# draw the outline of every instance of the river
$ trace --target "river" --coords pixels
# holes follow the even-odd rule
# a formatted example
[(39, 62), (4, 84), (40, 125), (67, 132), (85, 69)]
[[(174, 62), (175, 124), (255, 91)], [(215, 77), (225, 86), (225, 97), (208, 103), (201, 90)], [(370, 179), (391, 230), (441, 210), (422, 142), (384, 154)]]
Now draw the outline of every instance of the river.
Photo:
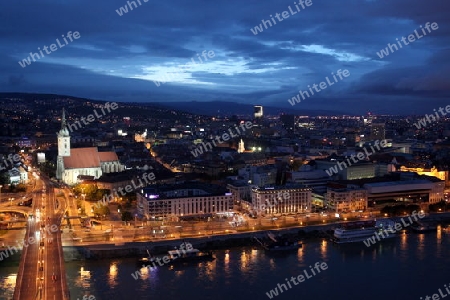
[[(235, 299), (270, 299), (267, 293), (274, 299), (354, 299), (358, 300), (385, 299), (416, 299), (437, 293), (441, 290), (445, 293), (444, 285), (450, 283), (450, 235), (439, 229), (438, 233), (418, 234), (401, 234), (397, 237), (367, 248), (363, 243), (354, 244), (336, 245), (324, 239), (310, 240), (299, 250), (283, 254), (272, 254), (256, 248), (237, 248), (215, 251), (216, 257), (214, 261), (200, 263), (171, 270), (165, 266), (152, 270), (142, 269), (143, 274), (136, 281), (131, 274), (139, 270), (135, 259), (122, 259), (91, 261), (66, 262), (67, 277), (72, 299), (83, 299), (83, 295), (92, 295), (91, 299), (101, 300), (148, 299), (205, 299), (224, 300)], [(0, 294), (7, 299), (13, 288), (18, 266), (0, 267)], [(322, 262), (326, 263), (327, 269), (316, 270), (313, 276), (310, 267)], [(269, 291), (278, 287), (278, 283), (287, 285), (277, 297)], [(294, 280), (301, 274), (305, 275), (305, 269), (309, 276), (302, 282)], [(290, 281), (288, 286), (286, 278)]]

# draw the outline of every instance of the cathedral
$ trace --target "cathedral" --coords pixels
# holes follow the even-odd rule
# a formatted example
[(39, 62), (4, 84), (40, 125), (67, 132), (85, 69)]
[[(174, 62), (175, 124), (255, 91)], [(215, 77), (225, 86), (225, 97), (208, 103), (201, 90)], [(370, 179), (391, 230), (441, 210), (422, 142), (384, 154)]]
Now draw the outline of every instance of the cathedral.
[(81, 178), (89, 177), (93, 179), (97, 179), (104, 173), (122, 172), (124, 170), (124, 166), (120, 163), (116, 153), (114, 152), (99, 152), (97, 147), (77, 148), (71, 149), (70, 144), (70, 135), (66, 125), (65, 112), (63, 108), (61, 125), (61, 129), (57, 134), (58, 152), (56, 178), (61, 181), (69, 185), (73, 185), (79, 183)]

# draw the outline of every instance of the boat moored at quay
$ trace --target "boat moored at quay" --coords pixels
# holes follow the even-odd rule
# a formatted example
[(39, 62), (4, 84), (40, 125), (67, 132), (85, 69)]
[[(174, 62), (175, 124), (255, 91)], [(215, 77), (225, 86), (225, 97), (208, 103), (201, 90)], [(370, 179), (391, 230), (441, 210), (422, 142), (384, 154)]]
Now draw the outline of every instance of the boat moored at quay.
[(192, 244), (188, 242), (183, 242), (179, 249), (172, 250), (168, 251), (168, 254), (170, 261), (169, 265), (180, 264), (194, 262), (213, 260), (216, 259), (212, 251), (200, 251), (199, 249), (193, 248)]
[(282, 237), (277, 237), (273, 234), (271, 233), (267, 233), (268, 239), (269, 237), (269, 242), (264, 242), (259, 239), (255, 236), (254, 238), (265, 250), (274, 252), (283, 251), (295, 250), (302, 247), (302, 243), (298, 240), (290, 239)]
[[(348, 243), (352, 243), (361, 242), (379, 233), (381, 234), (385, 231), (395, 232), (391, 229), (393, 229), (395, 225), (394, 221), (388, 219), (386, 220), (378, 220), (380, 221), (373, 220), (363, 221), (359, 221), (344, 223), (334, 230), (332, 241), (338, 244)], [(386, 238), (393, 237), (396, 235), (392, 234), (390, 235), (386, 235)]]

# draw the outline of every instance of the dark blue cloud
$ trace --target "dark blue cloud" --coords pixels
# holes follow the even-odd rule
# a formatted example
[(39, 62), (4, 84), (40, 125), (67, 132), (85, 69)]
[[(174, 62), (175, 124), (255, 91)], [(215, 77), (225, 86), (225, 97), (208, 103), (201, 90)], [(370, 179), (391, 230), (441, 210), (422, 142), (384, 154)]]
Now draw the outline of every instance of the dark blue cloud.
[[(349, 69), (351, 76), (301, 103), (294, 108), (337, 110), (347, 107), (350, 113), (361, 113), (367, 111), (410, 113), (428, 106), (432, 109), (439, 105), (446, 105), (450, 94), (450, 60), (448, 2), (439, 0), (424, 1), (414, 0), (378, 1), (374, 0), (312, 1), (312, 5), (255, 35), (250, 30), (272, 16), (294, 7), (294, 1), (263, 2), (254, 0), (184, 1), (180, 0), (137, 2), (137, 7), (120, 16), (115, 11), (126, 5), (128, 1), (114, 0), (102, 2), (83, 0), (74, 1), (62, 0), (17, 0), (0, 5), (0, 91), (59, 93), (109, 100), (128, 101), (232, 100), (240, 102), (269, 104), (290, 108), (287, 100), (314, 83), (319, 83), (339, 69)], [(439, 29), (381, 59), (376, 53), (397, 39), (408, 35), (428, 22), (438, 22)], [(80, 31), (81, 38), (23, 68), (17, 63), (39, 48), (51, 44), (69, 31)], [(198, 62), (204, 50), (214, 52), (214, 57)], [(198, 63), (188, 69), (178, 67), (189, 63), (193, 59)], [(153, 81), (168, 81), (157, 87)]]

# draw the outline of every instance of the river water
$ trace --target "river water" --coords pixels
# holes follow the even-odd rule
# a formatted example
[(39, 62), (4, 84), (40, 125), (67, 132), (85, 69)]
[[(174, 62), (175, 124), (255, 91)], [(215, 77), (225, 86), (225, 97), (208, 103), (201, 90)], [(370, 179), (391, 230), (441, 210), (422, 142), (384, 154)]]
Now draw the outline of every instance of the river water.
[[(368, 248), (363, 243), (342, 245), (336, 245), (324, 239), (308, 241), (299, 251), (275, 255), (256, 248), (238, 248), (216, 251), (216, 261), (204, 262), (171, 270), (165, 266), (152, 270), (142, 269), (143, 273), (136, 281), (131, 274), (140, 269), (134, 259), (123, 259), (71, 262), (66, 264), (67, 277), (72, 299), (82, 299), (84, 295), (92, 295), (96, 300), (151, 299), (212, 299), (216, 300), (263, 299), (270, 299), (266, 293), (284, 283), (286, 277), (291, 281), (278, 296), (270, 295), (275, 299), (353, 299), (357, 300), (386, 299), (416, 299), (437, 293), (441, 290), (446, 295), (444, 284), (450, 284), (450, 234), (440, 230), (436, 233), (420, 234), (402, 234), (397, 237)], [(0, 297), (7, 299), (13, 288), (17, 267), (0, 267)], [(313, 276), (310, 269), (317, 262), (325, 262), (328, 268)], [(304, 269), (310, 276), (302, 282), (295, 281), (297, 285), (292, 282), (291, 277), (297, 278), (301, 274), (305, 275)]]

